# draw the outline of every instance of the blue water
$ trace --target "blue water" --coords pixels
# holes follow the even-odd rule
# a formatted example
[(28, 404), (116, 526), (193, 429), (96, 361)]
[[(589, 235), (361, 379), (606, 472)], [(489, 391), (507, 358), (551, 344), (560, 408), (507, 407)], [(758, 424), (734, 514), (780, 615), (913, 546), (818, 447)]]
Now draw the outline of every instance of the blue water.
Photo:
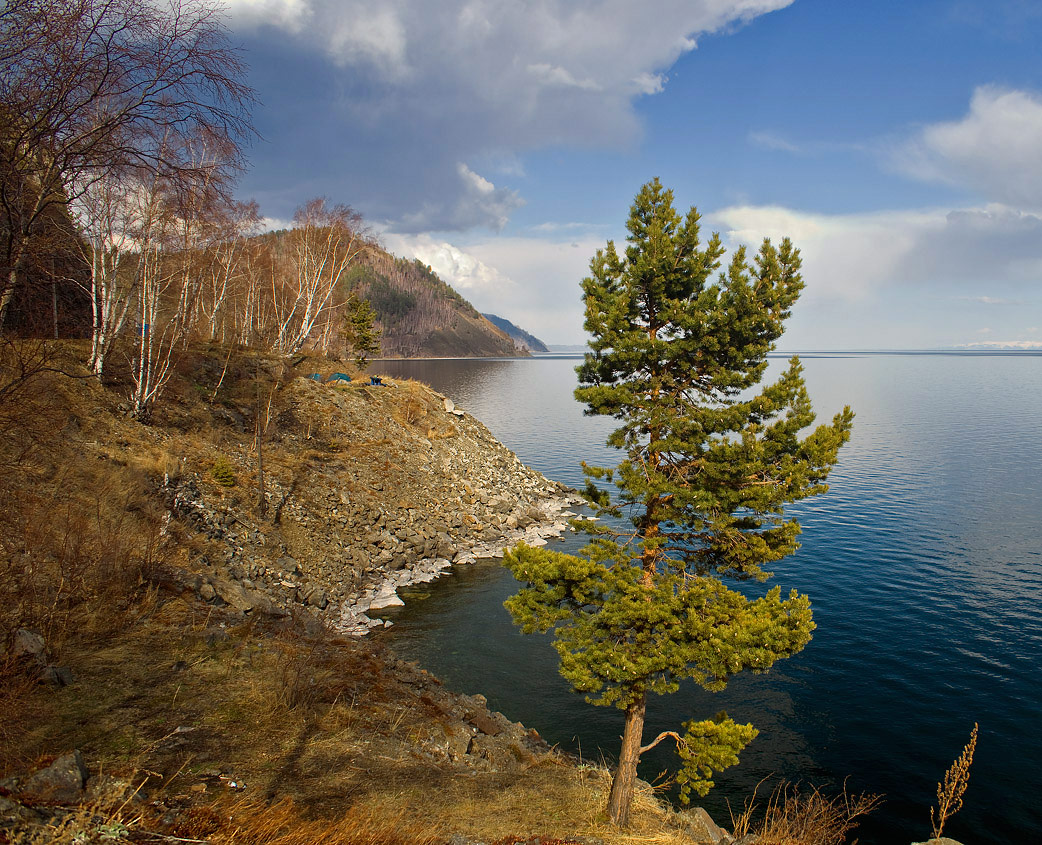
[[(1028, 354), (847, 354), (803, 356), (809, 391), (822, 421), (849, 403), (857, 413), (852, 437), (831, 477), (830, 493), (795, 507), (804, 526), (801, 550), (775, 567), (775, 583), (810, 594), (818, 627), (808, 648), (763, 676), (739, 676), (719, 695), (689, 687), (651, 704), (646, 735), (725, 709), (736, 719), (753, 722), (762, 732), (703, 803), (722, 822), (763, 777), (810, 783), (884, 794), (886, 803), (856, 833), (862, 843), (903, 843), (928, 838), (936, 785), (979, 721), (980, 735), (964, 807), (944, 831), (971, 844), (1042, 842), (1042, 357)], [(594, 759), (616, 754), (622, 714), (585, 704), (556, 674), (556, 656), (545, 638), (519, 635), (501, 604), (518, 586), (495, 561), (470, 566), (411, 597), (387, 636), (393, 647), (443, 677), (453, 688), (486, 694), (492, 706), (538, 730), (549, 740)], [(536, 469), (571, 486), (582, 485), (579, 461), (614, 465), (619, 457), (603, 445), (613, 421), (585, 416), (572, 398), (575, 359), (541, 358), (535, 360), (378, 362), (373, 371), (424, 380), (486, 423), (493, 433)], [(662, 745), (643, 764), (642, 775), (651, 780), (674, 763)], [(558, 548), (574, 550), (581, 540), (570, 536)]]

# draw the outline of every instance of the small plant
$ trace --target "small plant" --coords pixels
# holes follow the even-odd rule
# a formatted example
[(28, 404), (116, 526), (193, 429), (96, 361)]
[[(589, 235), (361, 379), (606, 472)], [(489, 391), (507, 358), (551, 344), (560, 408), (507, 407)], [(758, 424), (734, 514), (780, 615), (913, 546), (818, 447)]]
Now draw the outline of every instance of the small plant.
[(232, 487), (236, 485), (237, 481), (235, 471), (229, 462), (223, 455), (219, 455), (215, 460), (211, 471), (211, 475), (217, 483), (224, 487)]
[(937, 785), (938, 805), (936, 815), (933, 807), (931, 807), (931, 822), (934, 839), (941, 838), (944, 825), (949, 818), (955, 815), (962, 807), (962, 799), (968, 785), (970, 768), (973, 761), (979, 725), (975, 723), (968, 742), (959, 756), (945, 774), (943, 781)]

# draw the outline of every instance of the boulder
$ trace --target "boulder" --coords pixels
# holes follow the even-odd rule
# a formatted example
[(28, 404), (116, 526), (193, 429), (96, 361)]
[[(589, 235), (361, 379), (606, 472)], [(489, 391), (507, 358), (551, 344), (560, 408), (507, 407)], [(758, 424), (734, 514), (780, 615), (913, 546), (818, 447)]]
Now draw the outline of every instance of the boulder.
[(60, 757), (49, 766), (34, 773), (21, 787), (21, 792), (32, 796), (38, 800), (65, 804), (77, 801), (80, 797), (89, 776), (80, 751), (76, 750)]
[(693, 807), (679, 813), (686, 832), (698, 845), (720, 845), (731, 840), (730, 836), (721, 828), (715, 822), (706, 810), (701, 807)]
[(20, 628), (15, 631), (8, 653), (11, 658), (27, 660), (34, 662), (41, 666), (46, 665), (46, 645), (43, 637), (38, 633), (24, 628)]

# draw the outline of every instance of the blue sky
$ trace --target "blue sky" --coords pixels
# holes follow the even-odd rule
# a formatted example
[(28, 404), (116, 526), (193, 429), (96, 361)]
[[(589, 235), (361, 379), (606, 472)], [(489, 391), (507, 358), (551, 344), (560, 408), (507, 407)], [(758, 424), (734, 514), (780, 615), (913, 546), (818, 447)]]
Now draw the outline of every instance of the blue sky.
[(782, 349), (929, 348), (981, 344), (1042, 345), (1042, 3), (1032, 0), (664, 0), (637, 4), (631, 0), (229, 0), (229, 27), (244, 50), (261, 103), (254, 115), (261, 135), (240, 188), (273, 221), (288, 220), (297, 205), (318, 194), (359, 209), (393, 253), (422, 259), (482, 310), (502, 314), (550, 343), (583, 342), (579, 283), (595, 250), (609, 238), (621, 240), (630, 203), (641, 184), (656, 176), (674, 190), (678, 207), (698, 206), (707, 231), (718, 231), (730, 245), (789, 235), (803, 252), (806, 289), (780, 345)]

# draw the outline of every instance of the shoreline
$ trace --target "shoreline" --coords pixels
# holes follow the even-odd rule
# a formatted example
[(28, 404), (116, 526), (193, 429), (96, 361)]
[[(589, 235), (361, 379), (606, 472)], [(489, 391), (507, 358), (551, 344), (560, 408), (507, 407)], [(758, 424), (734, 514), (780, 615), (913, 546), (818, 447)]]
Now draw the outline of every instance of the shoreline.
[(405, 601), (398, 594), (399, 589), (432, 582), (451, 575), (455, 567), (471, 564), (481, 560), (502, 559), (506, 551), (523, 542), (531, 546), (545, 546), (549, 538), (559, 537), (571, 529), (566, 520), (578, 515), (569, 508), (584, 501), (577, 493), (567, 493), (543, 502), (541, 508), (545, 516), (544, 521), (536, 521), (526, 528), (509, 529), (496, 540), (480, 542), (466, 550), (459, 551), (451, 560), (445, 557), (425, 558), (418, 561), (411, 567), (399, 570), (388, 569), (381, 580), (344, 601), (340, 608), (340, 618), (332, 624), (339, 633), (355, 636), (365, 636), (374, 630), (393, 626), (393, 621), (370, 617), (369, 613), (392, 607), (405, 606)]

